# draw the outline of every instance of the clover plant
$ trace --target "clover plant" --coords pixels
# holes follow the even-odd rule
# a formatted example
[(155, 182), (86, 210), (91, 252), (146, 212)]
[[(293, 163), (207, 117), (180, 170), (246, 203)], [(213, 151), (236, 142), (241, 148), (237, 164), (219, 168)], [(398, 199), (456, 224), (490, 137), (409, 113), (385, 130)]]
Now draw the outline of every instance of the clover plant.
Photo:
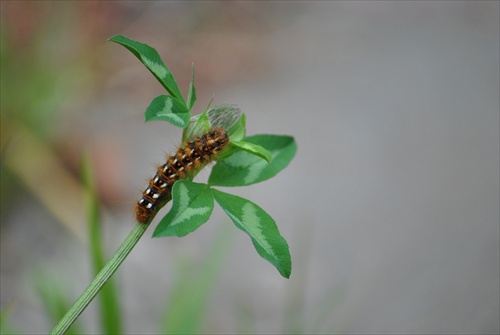
[[(258, 254), (275, 266), (283, 277), (289, 278), (291, 271), (291, 259), (287, 242), (281, 235), (273, 218), (256, 204), (246, 199), (220, 190), (215, 187), (230, 187), (251, 185), (271, 178), (287, 166), (296, 153), (296, 144), (293, 137), (281, 135), (255, 135), (246, 137), (246, 117), (236, 106), (230, 105), (208, 106), (204, 112), (194, 116), (190, 114), (196, 101), (196, 92), (194, 84), (194, 67), (187, 97), (185, 100), (173, 75), (154, 48), (121, 35), (108, 39), (123, 46), (133, 53), (148, 69), (169, 93), (155, 97), (147, 108), (145, 114), (145, 121), (166, 121), (183, 129), (182, 141), (187, 142), (214, 128), (223, 128), (229, 136), (229, 147), (220, 153), (206, 183), (192, 182), (194, 175), (186, 179), (176, 181), (172, 189), (172, 205), (170, 210), (160, 221), (153, 233), (153, 237), (184, 236), (208, 221), (216, 202), (229, 217), (236, 227), (248, 234)], [(78, 317), (120, 265), (144, 233), (154, 217), (144, 223), (138, 223), (116, 252), (53, 330), (50, 334), (63, 334)]]

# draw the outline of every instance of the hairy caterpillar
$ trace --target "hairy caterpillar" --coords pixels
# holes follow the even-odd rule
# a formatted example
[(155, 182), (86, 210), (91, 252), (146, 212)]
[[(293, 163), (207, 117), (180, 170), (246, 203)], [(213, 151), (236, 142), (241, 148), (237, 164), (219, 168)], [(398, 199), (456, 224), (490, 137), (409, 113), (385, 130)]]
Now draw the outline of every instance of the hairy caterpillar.
[(152, 215), (158, 211), (171, 197), (172, 187), (177, 180), (183, 179), (213, 161), (218, 152), (225, 148), (229, 143), (229, 138), (225, 130), (221, 128), (216, 128), (190, 142), (188, 142), (181, 146), (174, 155), (168, 157), (166, 163), (158, 167), (157, 173), (149, 182), (148, 187), (144, 190), (142, 198), (138, 201), (135, 212), (137, 222), (145, 223), (149, 222)]

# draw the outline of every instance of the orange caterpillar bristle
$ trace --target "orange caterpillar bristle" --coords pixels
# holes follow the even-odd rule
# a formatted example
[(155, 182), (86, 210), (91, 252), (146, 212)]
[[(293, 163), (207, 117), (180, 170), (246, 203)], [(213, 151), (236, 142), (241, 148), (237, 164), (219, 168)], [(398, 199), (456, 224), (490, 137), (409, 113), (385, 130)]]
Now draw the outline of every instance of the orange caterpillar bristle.
[(183, 179), (192, 173), (197, 171), (204, 166), (211, 162), (219, 151), (223, 150), (229, 144), (229, 138), (225, 130), (221, 128), (217, 128), (197, 138), (193, 141), (185, 143), (175, 154), (167, 158), (167, 162), (163, 165), (159, 166), (156, 174), (149, 182), (148, 186), (144, 192), (142, 198), (138, 201), (135, 212), (137, 221), (141, 223), (147, 223), (151, 220), (151, 215), (158, 211), (170, 198), (173, 185), (177, 180)]

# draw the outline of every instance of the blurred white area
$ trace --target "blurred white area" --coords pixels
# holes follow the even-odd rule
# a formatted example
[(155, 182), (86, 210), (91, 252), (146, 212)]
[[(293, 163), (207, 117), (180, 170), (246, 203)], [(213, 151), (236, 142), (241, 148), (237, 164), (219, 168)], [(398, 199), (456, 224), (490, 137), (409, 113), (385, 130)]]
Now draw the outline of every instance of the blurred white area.
[[(287, 308), (296, 308), (303, 318), (298, 321), (304, 333), (383, 333), (414, 334), (463, 333), (488, 334), (499, 333), (499, 184), (499, 2), (358, 2), (348, 2), (152, 3), (133, 22), (112, 34), (123, 34), (156, 47), (185, 90), (189, 79), (191, 62), (195, 61), (199, 99), (195, 108), (201, 112), (215, 93), (215, 103), (236, 103), (247, 116), (248, 134), (271, 133), (294, 135), (299, 152), (288, 168), (273, 179), (251, 187), (227, 190), (251, 199), (273, 216), (290, 246), (294, 268), (290, 280), (282, 279), (274, 268), (257, 255), (249, 239), (237, 231), (208, 310), (207, 332), (232, 333), (237, 331), (233, 315), (241, 308), (252, 309), (255, 333), (286, 333)], [(143, 124), (142, 111), (162, 89), (129, 51), (102, 38), (100, 65), (113, 67), (95, 98), (78, 117), (61, 121), (70, 127), (88, 126), (84, 136), (94, 148), (109, 136), (123, 149), (117, 152), (127, 200), (132, 205), (155, 165), (180, 140), (180, 131), (162, 123)], [(150, 239), (146, 235), (118, 272), (126, 304), (128, 333), (154, 333), (174, 276), (174, 258), (184, 253), (199, 259), (223, 226), (232, 224), (218, 210), (208, 224), (186, 238)], [(13, 323), (23, 324), (29, 332), (38, 332), (43, 315), (27, 292), (26, 272), (33, 267), (33, 258), (17, 254), (22, 251), (47, 256), (69, 282), (75, 298), (89, 281), (86, 246), (74, 247), (68, 235), (45, 236), (45, 241), (62, 244), (49, 247), (30, 243), (39, 240), (26, 232), (43, 210), (31, 199), (33, 211), (21, 211), (1, 232), (13, 237), (9, 242), (2, 239), (2, 309), (9, 299), (17, 299), (17, 312), (12, 315)], [(116, 224), (107, 225), (108, 251), (112, 252), (133, 226), (128, 203), (108, 219)], [(13, 278), (5, 268), (19, 256), (23, 259)], [(192, 25), (210, 22), (208, 31), (193, 30)], [(169, 19), (185, 22), (170, 30)], [(167, 41), (178, 43), (172, 51)], [(139, 320), (135, 313), (145, 313)]]

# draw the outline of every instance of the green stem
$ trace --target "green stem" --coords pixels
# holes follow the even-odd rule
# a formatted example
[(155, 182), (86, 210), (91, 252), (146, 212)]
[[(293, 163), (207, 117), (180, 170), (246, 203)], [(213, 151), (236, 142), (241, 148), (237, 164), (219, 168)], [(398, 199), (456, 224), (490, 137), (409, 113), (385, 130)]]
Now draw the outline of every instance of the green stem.
[(65, 315), (54, 328), (50, 334), (53, 335), (58, 334), (64, 334), (94, 298), (103, 286), (114, 273), (137, 243), (147, 229), (149, 224), (138, 223), (112, 257), (102, 269), (92, 282), (75, 302)]

